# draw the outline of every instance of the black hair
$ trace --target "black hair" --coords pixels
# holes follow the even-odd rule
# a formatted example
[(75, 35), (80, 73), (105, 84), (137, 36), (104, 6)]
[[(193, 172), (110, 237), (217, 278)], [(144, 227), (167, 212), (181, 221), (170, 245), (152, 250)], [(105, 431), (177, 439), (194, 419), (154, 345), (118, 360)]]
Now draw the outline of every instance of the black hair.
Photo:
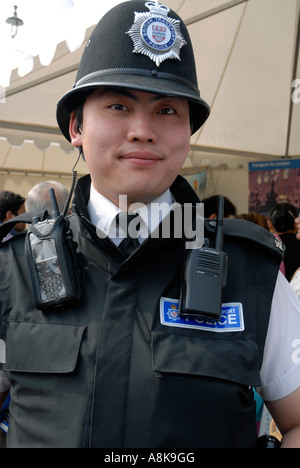
[[(204, 216), (207, 218), (214, 214), (217, 214), (218, 200), (218, 199), (220, 195), (214, 195), (210, 197), (203, 200), (204, 206)], [(230, 200), (226, 197), (224, 197), (224, 217), (232, 216), (236, 216), (237, 212), (236, 208)]]
[(275, 229), (278, 233), (282, 233), (296, 229), (295, 228), (295, 219), (298, 215), (298, 210), (291, 204), (286, 202), (282, 202), (274, 205), (271, 211), (270, 216), (273, 225)]
[[(74, 112), (75, 112), (76, 124), (76, 128), (77, 132), (81, 134), (83, 122), (83, 107), (85, 102), (89, 95), (90, 95), (94, 92), (96, 88), (90, 88), (92, 89), (84, 90), (76, 96), (76, 101), (73, 102)], [(85, 162), (85, 159), (82, 146), (78, 146), (77, 149), (78, 147), (79, 152)], [(74, 106), (75, 103), (75, 108)]]
[(18, 212), (20, 208), (25, 202), (25, 198), (20, 195), (14, 193), (9, 191), (4, 191), (0, 192), (0, 222), (3, 222), (6, 217), (7, 212), (10, 211), (16, 216), (18, 215)]

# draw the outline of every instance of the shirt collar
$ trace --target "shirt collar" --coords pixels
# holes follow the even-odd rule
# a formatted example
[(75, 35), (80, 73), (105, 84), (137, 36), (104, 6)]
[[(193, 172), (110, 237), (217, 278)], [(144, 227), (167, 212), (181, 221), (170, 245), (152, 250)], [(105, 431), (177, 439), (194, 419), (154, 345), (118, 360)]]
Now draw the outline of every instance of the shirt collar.
[[(117, 245), (123, 240), (116, 237), (115, 226), (115, 219), (117, 214), (121, 212), (120, 208), (102, 195), (91, 185), (90, 192), (90, 196), (88, 204), (88, 210), (91, 222), (102, 232), (113, 240)], [(170, 190), (167, 191), (148, 204), (141, 204), (137, 210), (137, 204), (135, 204), (135, 210), (140, 216), (142, 220), (141, 224), (139, 241), (141, 242), (147, 238), (157, 227), (164, 218), (170, 213), (171, 207), (174, 201)]]

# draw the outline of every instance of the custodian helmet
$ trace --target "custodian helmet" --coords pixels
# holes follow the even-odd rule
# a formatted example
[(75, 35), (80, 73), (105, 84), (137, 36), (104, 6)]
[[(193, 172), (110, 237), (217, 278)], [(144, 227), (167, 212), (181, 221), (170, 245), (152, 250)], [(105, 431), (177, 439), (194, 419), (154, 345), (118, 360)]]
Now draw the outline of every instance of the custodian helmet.
[(131, 89), (182, 98), (189, 102), (192, 127), (193, 133), (197, 131), (209, 116), (210, 109), (207, 103), (201, 99), (198, 87), (193, 49), (187, 28), (179, 16), (165, 5), (161, 4), (157, 1), (148, 1), (134, 0), (122, 3), (110, 10), (99, 22), (95, 28), (84, 50), (73, 89), (66, 93), (59, 101), (57, 107), (57, 120), (60, 128), (65, 137), (70, 141), (69, 128), (70, 112), (85, 100), (88, 91), (101, 87), (114, 87)]

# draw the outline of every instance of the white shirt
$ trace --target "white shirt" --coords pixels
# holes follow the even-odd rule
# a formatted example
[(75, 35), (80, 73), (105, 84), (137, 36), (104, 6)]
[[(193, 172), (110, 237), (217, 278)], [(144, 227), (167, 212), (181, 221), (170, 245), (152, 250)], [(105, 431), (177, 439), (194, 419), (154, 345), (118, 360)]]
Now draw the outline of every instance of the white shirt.
[(266, 341), (261, 372), (261, 377), (262, 385), (258, 390), (263, 399), (270, 401), (276, 400), (284, 397), (296, 390), (300, 385), (300, 302), (296, 294), (289, 283), (280, 271), (279, 272), (273, 298), (269, 326)]
[[(126, 234), (117, 230), (116, 227), (115, 221), (117, 214), (122, 213), (122, 210), (95, 190), (91, 183), (90, 198), (88, 204), (88, 209), (91, 221), (96, 227), (100, 236), (103, 235), (110, 237), (116, 245), (120, 244)], [(155, 230), (162, 220), (168, 214), (173, 203), (173, 199), (170, 190), (167, 191), (147, 205), (140, 203), (135, 203), (131, 205), (132, 210), (129, 211), (138, 213), (142, 221), (140, 225), (138, 240), (141, 243)]]
[[(279, 272), (273, 296), (269, 326), (265, 345), (262, 368), (260, 373), (262, 386), (257, 389), (264, 400), (271, 401), (281, 399), (296, 390), (300, 385), (300, 302), (297, 296), (284, 276)], [(88, 209), (92, 223), (102, 232), (109, 235), (113, 220), (120, 211), (120, 209), (101, 195), (91, 186), (91, 191)], [(156, 200), (157, 203), (163, 203), (164, 208), (160, 215), (159, 219), (149, 219), (149, 210), (143, 210), (139, 213), (148, 228), (142, 234), (147, 236), (149, 232), (153, 232), (163, 217), (167, 215), (173, 202), (171, 193), (168, 191)], [(0, 371), (0, 392), (8, 390), (9, 382)], [(121, 240), (116, 236), (111, 239), (118, 244)]]
[(300, 268), (298, 268), (294, 274), (290, 282), (292, 289), (294, 290), (300, 300)]

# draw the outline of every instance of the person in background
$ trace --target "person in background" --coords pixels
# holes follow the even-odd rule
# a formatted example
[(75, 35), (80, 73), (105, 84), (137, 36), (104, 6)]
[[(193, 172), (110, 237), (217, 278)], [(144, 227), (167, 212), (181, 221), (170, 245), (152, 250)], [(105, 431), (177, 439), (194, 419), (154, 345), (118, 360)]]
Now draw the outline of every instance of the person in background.
[(270, 219), (268, 220), (269, 230), (282, 241), (285, 246), (284, 260), (285, 274), (288, 281), (291, 281), (292, 276), (300, 265), (300, 243), (296, 236), (297, 227), (295, 221), (298, 215), (297, 209), (291, 203), (281, 202), (274, 205), (270, 213)]
[[(0, 225), (25, 212), (25, 198), (10, 191), (2, 191), (0, 194)], [(8, 394), (4, 405), (0, 413), (0, 447), (3, 448), (5, 447), (9, 416), (9, 405), (10, 397)], [(5, 242), (26, 229), (26, 225), (23, 223), (19, 223), (11, 231), (1, 242)], [(1, 370), (0, 372), (0, 393), (5, 393), (9, 392), (10, 384)]]
[[(0, 194), (0, 225), (25, 212), (25, 199), (20, 195), (14, 193), (10, 191), (2, 191)], [(15, 226), (15, 228), (1, 241), (4, 242), (17, 234), (25, 230), (26, 226), (24, 223), (20, 223)]]
[[(295, 271), (294, 275), (293, 275), (290, 283), (293, 290), (294, 290), (300, 300), (300, 265), (299, 268)], [(297, 216), (295, 220), (296, 232), (296, 239), (300, 241), (300, 217), (298, 213)]]
[(62, 184), (58, 182), (54, 181), (43, 181), (43, 182), (36, 184), (28, 193), (25, 200), (26, 211), (29, 212), (41, 213), (43, 210), (47, 210), (51, 215), (52, 208), (49, 195), (49, 189), (52, 188), (54, 189), (57, 202), (60, 213), (63, 213), (68, 197), (69, 192), (66, 187)]
[(297, 216), (295, 220), (296, 230), (296, 239), (299, 240), (300, 240), (300, 217), (298, 213)]
[[(204, 203), (204, 214), (205, 218), (210, 219), (215, 219), (217, 218), (217, 214), (218, 200), (220, 195), (214, 195), (212, 196), (207, 198), (201, 201)], [(224, 197), (224, 216), (225, 218), (236, 217), (237, 212), (236, 208), (230, 200), (226, 197)]]
[(237, 219), (244, 219), (250, 222), (252, 222), (261, 226), (268, 230), (269, 230), (268, 221), (268, 220), (267, 216), (265, 216), (256, 212), (252, 211), (248, 212), (250, 213), (243, 213), (236, 216)]

